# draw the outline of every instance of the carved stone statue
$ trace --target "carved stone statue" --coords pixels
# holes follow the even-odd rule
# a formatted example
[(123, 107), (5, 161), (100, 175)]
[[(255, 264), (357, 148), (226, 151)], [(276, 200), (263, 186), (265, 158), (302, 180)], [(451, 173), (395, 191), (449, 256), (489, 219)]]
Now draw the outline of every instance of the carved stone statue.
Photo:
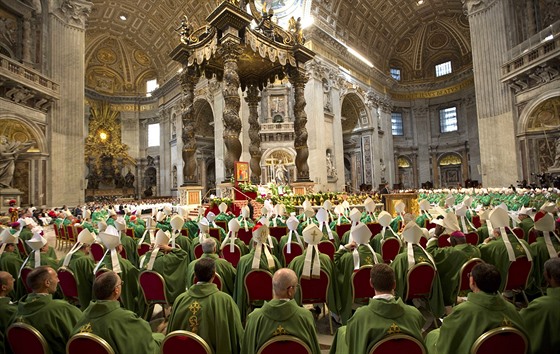
[(124, 182), (125, 180), (125, 187), (130, 188), (134, 188), (134, 184), (135, 178), (134, 174), (132, 174), (130, 170), (129, 170), (125, 177)]
[(286, 174), (287, 176), (287, 170), (284, 164), (280, 163), (276, 165), (275, 170), (275, 180), (277, 184), (285, 184), (287, 181)]
[(329, 151), (326, 156), (327, 175), (329, 177), (337, 177), (337, 172), (333, 161), (332, 160), (331, 154)]
[(15, 169), (15, 162), (19, 154), (28, 150), (34, 143), (34, 141), (18, 142), (20, 141), (11, 141), (5, 136), (0, 136), (0, 188), (11, 188), (13, 178)]
[(553, 169), (555, 169), (560, 168), (560, 138), (557, 138), (555, 142), (555, 149), (554, 164), (550, 167)]

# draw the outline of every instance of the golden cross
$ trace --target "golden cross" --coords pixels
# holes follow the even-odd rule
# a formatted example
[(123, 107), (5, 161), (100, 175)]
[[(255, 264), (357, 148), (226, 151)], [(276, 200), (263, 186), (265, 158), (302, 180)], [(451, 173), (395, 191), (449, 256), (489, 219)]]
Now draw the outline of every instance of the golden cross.
[(387, 332), (389, 334), (393, 334), (400, 333), (401, 331), (400, 327), (395, 323), (393, 323), (389, 328)]

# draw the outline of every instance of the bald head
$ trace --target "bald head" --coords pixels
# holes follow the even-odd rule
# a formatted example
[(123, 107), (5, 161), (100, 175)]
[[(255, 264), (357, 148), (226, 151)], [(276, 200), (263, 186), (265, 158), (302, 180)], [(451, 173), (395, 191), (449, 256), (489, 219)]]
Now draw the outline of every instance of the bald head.
[(273, 297), (276, 299), (293, 299), (298, 285), (298, 279), (294, 271), (290, 269), (286, 268), (282, 268), (274, 273), (272, 282), (273, 288)]

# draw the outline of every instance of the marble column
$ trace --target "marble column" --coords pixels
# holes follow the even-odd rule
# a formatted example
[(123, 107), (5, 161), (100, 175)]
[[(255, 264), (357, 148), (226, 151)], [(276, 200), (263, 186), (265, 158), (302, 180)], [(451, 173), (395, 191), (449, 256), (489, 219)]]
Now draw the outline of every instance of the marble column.
[(294, 142), (294, 147), (296, 151), (296, 156), (295, 160), (297, 171), (297, 182), (305, 182), (309, 181), (309, 168), (307, 160), (309, 155), (309, 149), (307, 144), (308, 134), (306, 126), (307, 122), (307, 116), (305, 112), (306, 101), (304, 94), (305, 85), (308, 79), (303, 69), (297, 68), (293, 68), (290, 73), (289, 80), (293, 87), (294, 99), (294, 115), (295, 119), (294, 124), (294, 131), (295, 135)]
[(198, 179), (196, 153), (197, 147), (195, 135), (196, 124), (194, 116), (194, 111), (193, 107), (194, 103), (194, 89), (197, 79), (194, 75), (193, 70), (189, 70), (188, 68), (184, 68), (181, 78), (181, 85), (183, 97), (181, 101), (181, 110), (182, 134), (181, 136), (183, 144), (182, 152), (183, 166), (183, 182), (182, 186), (195, 185), (200, 184)]
[(515, 184), (518, 177), (517, 168), (518, 158), (516, 152), (516, 138), (513, 105), (513, 99), (511, 89), (505, 84), (501, 82), (501, 65), (507, 61), (507, 53), (511, 46), (509, 38), (512, 24), (508, 22), (508, 3), (504, 0), (464, 0), (464, 5), (468, 13), (471, 37), (474, 77), (476, 92), (476, 100), (482, 174), (482, 183), (487, 187), (497, 187)]
[(258, 107), (261, 97), (259, 94), (259, 90), (258, 85), (252, 84), (247, 87), (247, 95), (245, 99), (249, 108), (249, 131), (248, 131), (250, 142), (249, 150), (251, 157), (250, 161), (251, 175), (251, 183), (256, 184), (261, 184), (261, 170), (260, 163), (262, 155), (261, 148), (260, 127), (258, 113)]
[(242, 146), (239, 137), (242, 126), (239, 113), (241, 102), (239, 94), (240, 81), (238, 73), (238, 66), (237, 61), (241, 51), (237, 43), (230, 41), (222, 44), (220, 49), (221, 55), (224, 61), (224, 82), (222, 92), (225, 101), (223, 115), (224, 128), (223, 137), (226, 150), (224, 160), (226, 181), (233, 177), (234, 169), (234, 162), (239, 161), (242, 151)]
[(60, 100), (53, 105), (48, 126), (48, 135), (51, 154), (48, 179), (53, 182), (47, 197), (47, 206), (74, 205), (83, 203), (85, 191), (85, 164), (75, 157), (84, 156), (84, 148), (85, 114), (84, 110), (85, 66), (84, 60), (85, 52), (85, 22), (91, 10), (92, 3), (88, 1), (76, 0), (64, 0), (58, 8), (52, 8), (48, 18), (49, 38), (49, 48), (47, 53), (49, 66), (48, 70), (53, 80), (60, 84)]

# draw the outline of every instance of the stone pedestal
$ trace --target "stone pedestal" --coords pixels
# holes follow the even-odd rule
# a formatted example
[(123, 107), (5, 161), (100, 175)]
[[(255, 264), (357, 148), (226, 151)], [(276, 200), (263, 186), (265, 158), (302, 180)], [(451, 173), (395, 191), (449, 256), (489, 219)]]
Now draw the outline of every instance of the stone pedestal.
[(22, 193), (19, 189), (11, 188), (3, 188), (5, 189), (0, 189), (0, 212), (8, 212), (9, 207), (9, 200), (15, 199), (16, 201), (16, 206), (19, 206), (21, 202), (21, 195), (23, 195), (23, 191)]
[(180, 201), (180, 205), (194, 206), (195, 205), (201, 205), (202, 201), (202, 197), (201, 193), (203, 188), (202, 186), (180, 186), (179, 189)]
[(313, 193), (315, 184), (314, 182), (295, 182), (290, 185), (295, 195), (303, 195), (309, 193)]

